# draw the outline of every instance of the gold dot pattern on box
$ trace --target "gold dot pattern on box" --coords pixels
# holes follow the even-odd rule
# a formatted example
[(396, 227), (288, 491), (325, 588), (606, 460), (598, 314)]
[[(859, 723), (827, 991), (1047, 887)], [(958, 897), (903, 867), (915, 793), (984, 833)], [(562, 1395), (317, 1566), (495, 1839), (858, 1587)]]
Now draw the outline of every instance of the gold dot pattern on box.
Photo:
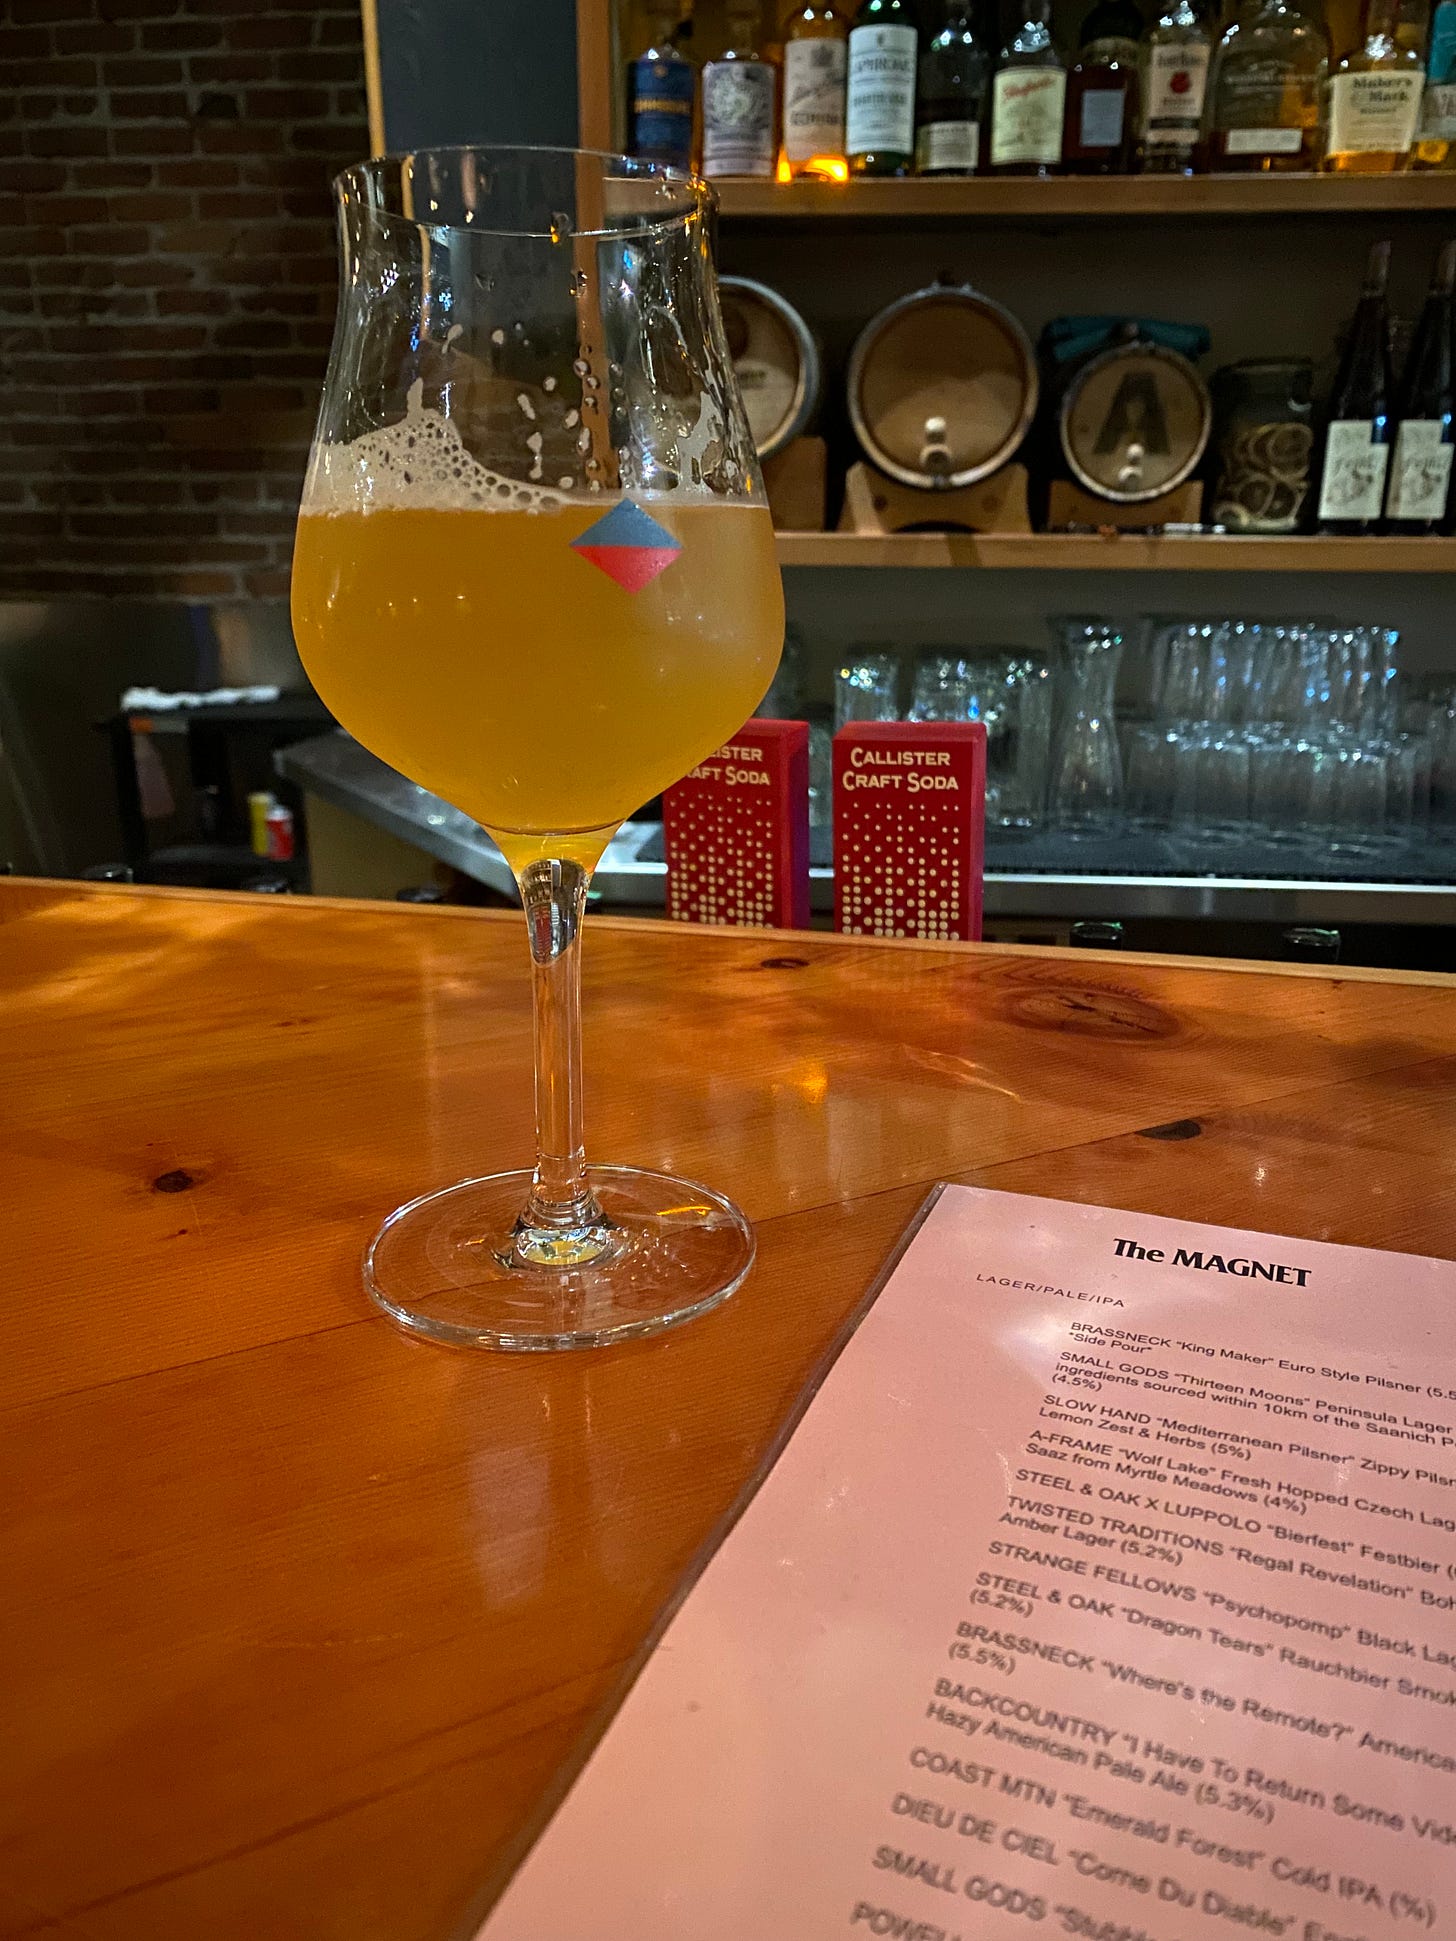
[(971, 868), (963, 816), (967, 795), (857, 788), (836, 793), (835, 812), (841, 826), (836, 852), (839, 929), (843, 934), (942, 941), (962, 940), (971, 936)]
[(767, 814), (773, 799), (770, 790), (742, 788), (723, 794), (713, 791), (684, 789), (674, 805), (668, 871), (668, 913), (671, 919), (769, 928), (777, 921), (773, 905), (774, 849)]

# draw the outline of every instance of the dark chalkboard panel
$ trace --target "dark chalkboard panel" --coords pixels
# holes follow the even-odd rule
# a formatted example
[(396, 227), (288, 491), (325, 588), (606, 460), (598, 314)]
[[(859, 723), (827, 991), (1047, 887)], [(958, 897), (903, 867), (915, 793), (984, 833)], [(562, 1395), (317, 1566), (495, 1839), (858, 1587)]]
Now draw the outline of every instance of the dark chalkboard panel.
[(529, 143), (575, 145), (577, 129), (576, 12), (574, 0), (377, 0), (379, 55), (386, 146), (394, 151), (432, 144)]

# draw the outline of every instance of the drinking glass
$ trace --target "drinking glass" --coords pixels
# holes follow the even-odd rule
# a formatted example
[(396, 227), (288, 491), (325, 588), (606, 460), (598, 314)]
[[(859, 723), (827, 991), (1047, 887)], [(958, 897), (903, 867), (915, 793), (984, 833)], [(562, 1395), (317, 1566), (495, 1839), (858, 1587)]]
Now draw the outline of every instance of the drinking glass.
[(1037, 827), (1043, 819), (1047, 787), (1052, 721), (1052, 675), (1044, 653), (1015, 651), (1000, 661), (1000, 697), (994, 729), (988, 718), (987, 821), (1005, 833), (1026, 832)]
[(913, 674), (911, 706), (907, 718), (910, 722), (962, 722), (972, 719), (972, 685), (978, 670), (977, 665), (966, 658), (928, 649), (920, 655)]
[(836, 672), (834, 690), (834, 724), (836, 732), (848, 723), (897, 721), (900, 717), (897, 698), (900, 674), (900, 657), (887, 646), (877, 645), (856, 650)]
[(515, 872), (526, 914), (534, 983), (537, 1153), (535, 1168), (470, 1180), (415, 1199), (386, 1219), (364, 1256), (368, 1293), (403, 1326), (431, 1338), (508, 1349), (562, 1349), (655, 1332), (721, 1301), (744, 1279), (755, 1249), (748, 1221), (717, 1191), (648, 1169), (584, 1163), (580, 1047), (580, 932), (589, 877), (619, 822), (738, 731), (767, 690), (783, 643), (784, 615), (769, 513), (722, 329), (710, 257), (711, 192), (692, 176), (624, 158), (551, 149), (463, 148), (418, 151), (351, 167), (335, 183), (343, 248), (339, 313), (298, 528), (293, 581), (294, 628), (309, 676), (341, 722), (375, 753), (486, 826)]

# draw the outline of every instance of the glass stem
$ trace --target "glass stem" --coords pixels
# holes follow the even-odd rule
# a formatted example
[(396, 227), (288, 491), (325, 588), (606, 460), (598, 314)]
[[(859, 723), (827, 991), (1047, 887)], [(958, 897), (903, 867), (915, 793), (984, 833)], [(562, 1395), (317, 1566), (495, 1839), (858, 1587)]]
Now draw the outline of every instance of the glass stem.
[(516, 1226), (512, 1253), (523, 1264), (571, 1266), (599, 1257), (609, 1243), (609, 1228), (585, 1177), (582, 1101), (580, 979), (580, 933), (591, 872), (573, 860), (541, 859), (530, 863), (518, 874), (532, 957), (537, 1155), (530, 1195)]

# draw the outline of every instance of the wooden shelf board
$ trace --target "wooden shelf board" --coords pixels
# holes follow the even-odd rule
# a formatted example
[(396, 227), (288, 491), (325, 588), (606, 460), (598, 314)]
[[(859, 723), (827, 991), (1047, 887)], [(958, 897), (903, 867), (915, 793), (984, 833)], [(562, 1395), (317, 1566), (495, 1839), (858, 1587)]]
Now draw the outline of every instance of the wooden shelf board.
[(1008, 570), (1148, 570), (1344, 573), (1448, 573), (1456, 570), (1456, 539), (1390, 538), (1358, 539), (1272, 536), (1020, 535), (911, 534), (880, 536), (783, 532), (776, 537), (782, 567), (973, 568)]
[(995, 218), (1116, 218), (1172, 215), (1231, 216), (1385, 213), (1456, 210), (1456, 173), (1425, 172), (1398, 176), (1342, 177), (1324, 175), (1065, 178), (856, 179), (844, 184), (723, 180), (716, 184), (724, 218), (761, 220)]

